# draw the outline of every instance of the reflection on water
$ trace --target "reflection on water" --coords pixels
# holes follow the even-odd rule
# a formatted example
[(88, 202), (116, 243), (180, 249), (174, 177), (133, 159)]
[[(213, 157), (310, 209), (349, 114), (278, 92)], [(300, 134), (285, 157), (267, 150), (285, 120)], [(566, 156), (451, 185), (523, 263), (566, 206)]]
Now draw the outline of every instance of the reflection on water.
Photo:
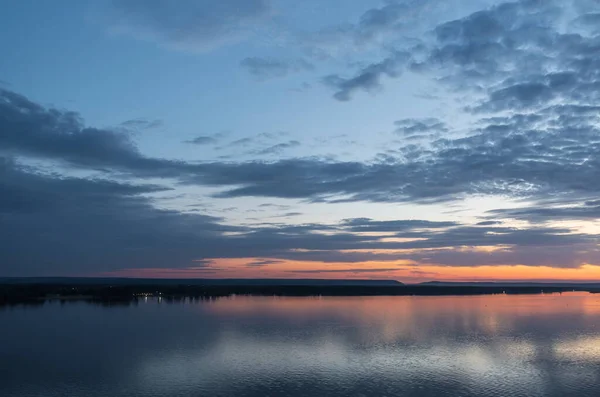
[(600, 383), (600, 295), (574, 293), (558, 295), (504, 295), (490, 296), (299, 298), (236, 297), (207, 301), (188, 301), (171, 304), (150, 299), (133, 306), (102, 307), (83, 303), (47, 304), (39, 308), (11, 308), (0, 311), (0, 332), (7, 343), (0, 343), (0, 396), (13, 396), (333, 396), (597, 396)]

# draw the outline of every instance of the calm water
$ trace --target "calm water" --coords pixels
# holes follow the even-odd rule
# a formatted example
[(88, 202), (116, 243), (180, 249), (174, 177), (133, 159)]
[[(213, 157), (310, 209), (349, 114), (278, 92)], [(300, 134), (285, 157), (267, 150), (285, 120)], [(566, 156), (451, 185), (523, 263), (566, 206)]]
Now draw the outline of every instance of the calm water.
[(54, 303), (35, 308), (21, 307), (0, 309), (0, 396), (367, 396), (600, 396), (600, 295), (576, 294), (525, 296), (439, 297), (287, 298), (238, 297), (212, 301), (170, 304), (153, 300), (123, 307), (105, 307), (82, 303)]

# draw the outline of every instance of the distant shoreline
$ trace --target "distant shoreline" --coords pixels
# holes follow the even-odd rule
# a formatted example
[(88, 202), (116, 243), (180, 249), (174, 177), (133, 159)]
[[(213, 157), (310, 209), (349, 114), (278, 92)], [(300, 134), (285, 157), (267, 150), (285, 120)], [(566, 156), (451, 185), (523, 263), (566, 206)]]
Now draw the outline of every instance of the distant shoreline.
[(430, 284), (406, 285), (399, 283), (394, 285), (374, 283), (339, 285), (329, 285), (323, 282), (318, 285), (305, 283), (300, 285), (288, 284), (191, 284), (184, 281), (177, 283), (125, 283), (121, 281), (113, 284), (107, 283), (88, 284), (84, 283), (24, 283), (0, 284), (0, 305), (27, 303), (34, 304), (48, 300), (79, 300), (103, 302), (130, 302), (146, 297), (158, 297), (168, 300), (180, 300), (184, 298), (207, 299), (237, 295), (260, 296), (430, 296), (457, 295), (526, 294), (557, 293), (576, 291), (599, 293), (600, 287), (594, 284), (588, 285), (447, 285)]

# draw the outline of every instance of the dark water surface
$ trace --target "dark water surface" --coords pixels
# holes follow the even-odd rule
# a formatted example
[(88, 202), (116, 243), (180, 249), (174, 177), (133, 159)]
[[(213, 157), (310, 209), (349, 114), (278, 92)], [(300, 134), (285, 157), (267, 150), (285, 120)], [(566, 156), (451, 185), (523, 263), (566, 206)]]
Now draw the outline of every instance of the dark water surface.
[(48, 303), (41, 307), (7, 307), (0, 309), (0, 396), (240, 396), (600, 396), (600, 295), (576, 293), (558, 295), (403, 297), (295, 298), (240, 297), (208, 301), (169, 304), (150, 299), (131, 306), (107, 307), (80, 302)]

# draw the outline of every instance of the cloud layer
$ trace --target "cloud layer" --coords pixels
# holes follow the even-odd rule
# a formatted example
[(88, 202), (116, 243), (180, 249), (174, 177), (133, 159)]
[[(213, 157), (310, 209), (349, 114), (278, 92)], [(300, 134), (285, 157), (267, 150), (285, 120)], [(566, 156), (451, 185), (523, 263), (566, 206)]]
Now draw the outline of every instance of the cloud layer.
[(174, 2), (166, 0), (115, 0), (113, 3), (112, 24), (117, 31), (129, 34), (135, 37), (150, 40), (155, 40), (170, 47), (188, 50), (206, 50), (241, 40), (267, 18), (271, 12), (270, 0), (221, 0), (217, 2), (204, 1), (184, 0)]
[[(12, 90), (0, 88), (0, 230), (2, 275), (73, 274), (141, 268), (208, 268), (214, 262), (246, 258), (248, 268), (261, 268), (299, 261), (329, 264), (379, 262), (385, 265), (362, 269), (353, 264), (352, 272), (383, 273), (397, 262), (461, 267), (465, 266), (518, 264), (570, 268), (600, 263), (597, 231), (583, 229), (600, 216), (600, 159), (600, 29), (600, 5), (593, 0), (554, 1), (523, 0), (511, 2), (477, 1), (478, 10), (454, 17), (428, 19), (434, 26), (412, 26), (407, 17), (428, 13), (433, 2), (394, 2), (364, 12), (356, 23), (324, 30), (301, 42), (302, 53), (288, 58), (244, 57), (239, 64), (256, 79), (264, 80), (317, 70), (318, 57), (305, 48), (350, 38), (356, 53), (369, 56), (320, 78), (333, 93), (335, 106), (345, 106), (364, 91), (375, 95), (386, 88), (387, 80), (420, 76), (444, 89), (462, 112), (460, 124), (444, 113), (423, 117), (391, 117), (387, 141), (370, 160), (339, 161), (332, 157), (289, 155), (304, 147), (304, 136), (284, 133), (248, 133), (224, 143), (221, 135), (200, 135), (183, 142), (227, 153), (229, 161), (189, 161), (145, 155), (135, 142), (133, 131), (167, 126), (160, 120), (131, 119), (114, 128), (89, 127), (77, 112), (44, 106)], [(114, 2), (115, 24), (122, 32), (177, 48), (203, 51), (242, 40), (262, 21), (271, 17), (273, 8), (269, 1), (182, 2), (121, 0)], [(442, 219), (375, 219), (359, 217), (316, 223), (301, 220), (310, 205), (361, 203), (413, 205), (456, 204), (467, 198), (494, 196), (515, 204), (513, 208), (498, 208), (484, 212), (480, 218), (463, 221)], [(210, 201), (265, 198), (303, 204), (302, 210), (279, 205), (282, 213), (259, 225), (228, 221), (225, 207), (219, 215), (160, 209), (158, 203), (161, 192), (191, 188), (206, 189)], [(311, 268), (293, 272), (319, 272)], [(324, 269), (332, 274), (342, 270)]]

